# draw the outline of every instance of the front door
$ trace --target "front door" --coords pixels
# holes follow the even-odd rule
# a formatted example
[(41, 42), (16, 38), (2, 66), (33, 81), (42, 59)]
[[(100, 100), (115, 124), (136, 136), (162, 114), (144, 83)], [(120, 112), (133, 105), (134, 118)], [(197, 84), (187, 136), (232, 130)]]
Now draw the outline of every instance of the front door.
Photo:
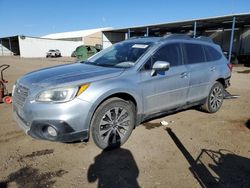
[[(189, 75), (186, 67), (182, 62), (182, 54), (180, 44), (176, 43), (174, 43), (161, 46), (156, 52), (144, 66), (140, 73), (141, 79), (141, 84), (142, 92), (144, 103), (144, 114), (147, 115), (160, 112), (180, 106), (185, 104), (187, 96), (189, 81)], [(157, 61), (165, 61), (170, 63), (170, 68), (166, 71), (156, 72), (156, 74), (152, 76), (151, 73), (153, 64)]]

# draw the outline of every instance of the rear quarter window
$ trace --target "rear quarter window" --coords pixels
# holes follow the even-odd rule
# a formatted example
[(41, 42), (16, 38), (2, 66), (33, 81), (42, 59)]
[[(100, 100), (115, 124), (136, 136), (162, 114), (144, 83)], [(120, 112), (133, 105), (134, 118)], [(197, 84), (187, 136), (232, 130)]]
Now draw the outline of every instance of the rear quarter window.
[(205, 53), (206, 57), (206, 60), (209, 61), (214, 61), (219, 60), (222, 56), (220, 52), (214, 48), (210, 46), (205, 45), (203, 46), (204, 48)]
[(184, 46), (186, 54), (186, 62), (189, 64), (199, 63), (204, 62), (206, 61), (204, 51), (202, 45), (198, 44), (186, 43), (184, 43)]

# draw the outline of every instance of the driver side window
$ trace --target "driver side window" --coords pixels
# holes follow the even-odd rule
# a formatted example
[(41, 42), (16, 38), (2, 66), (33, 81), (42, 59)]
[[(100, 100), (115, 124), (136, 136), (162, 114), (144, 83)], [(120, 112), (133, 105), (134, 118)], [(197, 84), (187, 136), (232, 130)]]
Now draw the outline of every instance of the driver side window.
[(144, 66), (144, 70), (148, 70), (152, 69), (153, 64), (157, 61), (162, 61), (169, 62), (171, 67), (181, 65), (182, 63), (182, 59), (180, 45), (179, 43), (171, 43), (173, 44), (168, 44), (159, 48), (151, 58), (146, 62)]

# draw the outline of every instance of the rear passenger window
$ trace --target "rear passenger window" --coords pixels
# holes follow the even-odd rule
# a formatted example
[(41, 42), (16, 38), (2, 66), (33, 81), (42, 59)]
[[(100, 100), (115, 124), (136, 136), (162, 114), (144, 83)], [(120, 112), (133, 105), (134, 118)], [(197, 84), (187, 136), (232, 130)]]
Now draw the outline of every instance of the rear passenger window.
[(170, 63), (170, 66), (175, 66), (180, 65), (182, 64), (181, 55), (180, 44), (176, 43), (172, 44), (168, 44), (162, 47), (154, 54), (153, 58), (153, 62), (160, 61), (165, 61)]
[(186, 52), (187, 62), (188, 64), (192, 64), (196, 63), (205, 62), (205, 58), (203, 49), (201, 45), (199, 44), (195, 44), (185, 43), (184, 45)]
[(204, 45), (204, 48), (207, 62), (208, 61), (212, 61), (219, 60), (221, 58), (221, 54), (215, 49), (213, 47)]

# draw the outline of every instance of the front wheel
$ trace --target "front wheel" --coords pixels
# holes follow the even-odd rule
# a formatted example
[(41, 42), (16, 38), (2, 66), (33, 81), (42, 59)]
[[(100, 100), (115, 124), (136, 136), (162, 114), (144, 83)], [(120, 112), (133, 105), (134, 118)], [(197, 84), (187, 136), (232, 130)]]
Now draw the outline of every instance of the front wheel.
[(212, 87), (206, 100), (206, 102), (202, 107), (203, 110), (209, 113), (214, 113), (218, 111), (222, 105), (224, 96), (224, 89), (223, 85), (219, 82), (215, 82), (215, 83)]
[(106, 101), (100, 105), (94, 114), (91, 124), (91, 129), (92, 137), (95, 143), (99, 148), (104, 149), (113, 149), (118, 147), (125, 143), (131, 134), (135, 124), (135, 108), (134, 104), (128, 101), (123, 100), (119, 98), (111, 98)]

